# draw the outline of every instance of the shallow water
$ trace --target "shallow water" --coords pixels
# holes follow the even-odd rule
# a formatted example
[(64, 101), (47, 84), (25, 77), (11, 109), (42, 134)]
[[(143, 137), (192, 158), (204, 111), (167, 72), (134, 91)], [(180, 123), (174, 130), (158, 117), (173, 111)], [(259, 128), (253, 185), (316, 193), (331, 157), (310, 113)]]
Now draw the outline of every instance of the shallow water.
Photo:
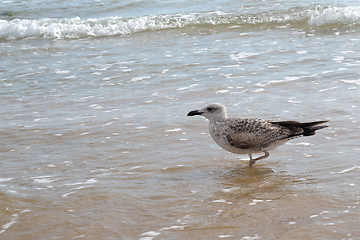
[[(257, 239), (355, 239), (360, 237), (359, 224), (359, 126), (360, 44), (359, 31), (360, 7), (354, 2), (329, 2), (318, 6), (305, 2), (260, 1), (239, 3), (234, 1), (193, 4), (189, 1), (163, 2), (125, 1), (119, 4), (113, 1), (68, 3), (61, 1), (52, 1), (47, 4), (35, 1), (5, 1), (1, 3), (0, 38), (0, 88), (1, 108), (0, 153), (0, 239), (7, 239)], [(187, 113), (209, 102), (220, 102), (227, 106), (230, 116), (256, 117), (274, 120), (329, 120), (330, 127), (317, 132), (315, 136), (293, 140), (271, 152), (269, 157), (252, 168), (248, 167), (247, 157), (224, 152), (209, 137), (206, 119), (185, 117)]]

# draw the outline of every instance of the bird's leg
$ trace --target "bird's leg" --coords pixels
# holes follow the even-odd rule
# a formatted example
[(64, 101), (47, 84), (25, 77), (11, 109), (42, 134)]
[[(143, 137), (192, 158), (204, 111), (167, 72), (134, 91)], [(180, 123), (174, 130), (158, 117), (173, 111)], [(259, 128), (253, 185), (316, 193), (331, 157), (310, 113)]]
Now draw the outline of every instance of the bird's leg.
[(250, 160), (249, 165), (252, 166), (255, 164), (256, 160), (255, 161), (252, 157), (252, 155), (250, 152), (249, 155)]
[(249, 154), (250, 160), (250, 164), (248, 165), (253, 166), (256, 162), (256, 161), (267, 158), (269, 155), (270, 154), (266, 151), (262, 151), (266, 154), (257, 158), (253, 159), (251, 154)]

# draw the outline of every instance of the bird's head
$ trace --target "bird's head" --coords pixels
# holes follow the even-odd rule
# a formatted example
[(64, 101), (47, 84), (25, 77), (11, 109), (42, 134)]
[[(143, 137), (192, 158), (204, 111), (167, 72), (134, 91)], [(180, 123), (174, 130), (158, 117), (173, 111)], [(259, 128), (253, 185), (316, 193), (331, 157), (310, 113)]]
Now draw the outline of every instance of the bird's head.
[(200, 115), (206, 118), (210, 121), (217, 121), (221, 119), (226, 118), (227, 116), (226, 108), (222, 104), (216, 103), (212, 103), (198, 110), (194, 110), (189, 112), (187, 115), (187, 116), (191, 116)]

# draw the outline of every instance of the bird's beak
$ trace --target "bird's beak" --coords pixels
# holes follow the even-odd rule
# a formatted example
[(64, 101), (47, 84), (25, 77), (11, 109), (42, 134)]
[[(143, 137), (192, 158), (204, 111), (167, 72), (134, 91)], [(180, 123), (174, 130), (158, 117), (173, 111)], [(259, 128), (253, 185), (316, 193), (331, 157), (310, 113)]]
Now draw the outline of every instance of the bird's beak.
[(189, 116), (201, 115), (204, 113), (199, 111), (200, 110), (193, 110), (195, 111), (191, 111), (186, 115)]

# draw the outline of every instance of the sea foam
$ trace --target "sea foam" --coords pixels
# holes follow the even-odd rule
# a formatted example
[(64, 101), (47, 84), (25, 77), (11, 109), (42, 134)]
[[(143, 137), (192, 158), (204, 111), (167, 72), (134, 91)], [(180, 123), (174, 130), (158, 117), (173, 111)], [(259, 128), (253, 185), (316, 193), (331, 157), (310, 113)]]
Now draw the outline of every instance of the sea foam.
[(233, 25), (252, 27), (266, 27), (270, 28), (284, 26), (291, 27), (292, 24), (297, 27), (310, 28), (329, 25), (337, 25), (341, 26), (356, 25), (360, 24), (360, 6), (345, 7), (325, 6), (320, 6), (313, 8), (304, 8), (254, 13), (244, 13), (237, 11), (229, 12), (217, 11), (154, 15), (131, 18), (115, 17), (84, 19), (79, 17), (69, 18), (14, 19), (12, 20), (0, 20), (0, 38), (9, 40), (33, 37), (64, 39), (82, 38), (89, 37), (119, 36), (133, 34), (139, 32), (146, 31), (172, 29), (183, 28), (191, 26), (198, 26), (232, 25), (228, 29), (232, 29)]
[(345, 7), (337, 7), (319, 8), (309, 11), (309, 16), (308, 23), (311, 25), (317, 26), (332, 25), (332, 24), (337, 25), (358, 25), (360, 22), (360, 6), (349, 6)]

